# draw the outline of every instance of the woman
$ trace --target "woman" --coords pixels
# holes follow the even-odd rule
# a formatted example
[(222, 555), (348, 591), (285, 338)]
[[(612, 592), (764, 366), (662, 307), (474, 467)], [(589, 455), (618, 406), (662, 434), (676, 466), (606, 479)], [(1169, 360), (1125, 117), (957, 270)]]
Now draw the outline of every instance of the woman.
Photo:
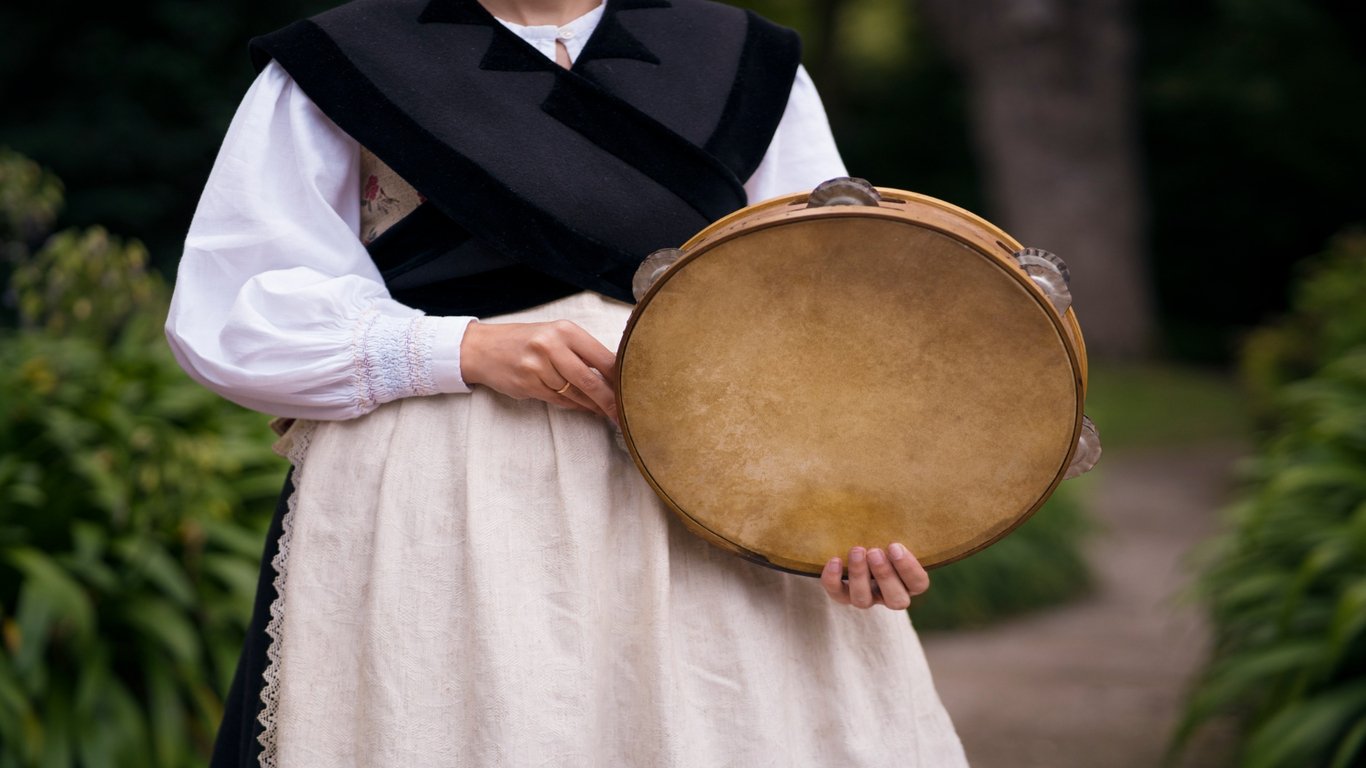
[(708, 223), (750, 201), (798, 190), (845, 173), (792, 33), (732, 7), (692, 0), (391, 0), (351, 3), (252, 42), (259, 75), (235, 117), (192, 224), (167, 328), (172, 347), (190, 375), (241, 405), (295, 420), (280, 444), (294, 466), (269, 538), (256, 612), (216, 749), (215, 766), (621, 765), (959, 765), (964, 758), (907, 621), (899, 610), (929, 584), (923, 570), (902, 545), (848, 552), (848, 582), (833, 555), (819, 584), (749, 565), (688, 535), (657, 501), (614, 438), (613, 352), (629, 312), (629, 276), (645, 253), (682, 242)]

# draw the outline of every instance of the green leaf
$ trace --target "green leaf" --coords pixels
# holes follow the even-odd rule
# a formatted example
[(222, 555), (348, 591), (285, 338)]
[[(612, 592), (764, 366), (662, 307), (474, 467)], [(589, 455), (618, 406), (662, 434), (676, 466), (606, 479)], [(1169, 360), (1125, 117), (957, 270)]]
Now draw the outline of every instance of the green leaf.
[(1366, 682), (1359, 683), (1286, 707), (1253, 734), (1244, 752), (1246, 768), (1294, 768), (1323, 764), (1332, 756), (1337, 737), (1344, 733), (1349, 725), (1366, 714)]
[(174, 680), (165, 666), (153, 663), (146, 665), (148, 704), (154, 745), (155, 765), (171, 768), (185, 763), (187, 722), (183, 705)]
[(1319, 642), (1308, 640), (1252, 651), (1247, 651), (1224, 658), (1209, 670), (1206, 678), (1193, 697), (1189, 705), (1192, 714), (1198, 720), (1245, 705), (1265, 692), (1275, 678), (1299, 672), (1318, 663), (1324, 657), (1324, 649)]
[(1344, 586), (1339, 597), (1333, 621), (1329, 628), (1329, 632), (1332, 663), (1337, 664), (1346, 659), (1355, 648), (1360, 649), (1363, 645), (1363, 630), (1366, 630), (1366, 579), (1360, 579)]
[(230, 522), (215, 520), (203, 520), (201, 522), (212, 544), (249, 559), (259, 561), (264, 550), (264, 531), (258, 532)]
[(23, 577), (16, 616), (20, 641), (19, 650), (15, 657), (15, 668), (22, 676), (34, 671), (38, 666), (48, 645), (57, 633), (70, 634), (77, 643), (84, 643), (94, 634), (95, 610), (83, 587), (46, 554), (30, 548), (19, 548), (5, 552), (5, 559), (19, 571)]
[(33, 707), (12, 668), (6, 655), (0, 653), (0, 745), (12, 745), (8, 747), (0, 746), (0, 755), (6, 754), (12, 748), (17, 759), (25, 763), (31, 763), (36, 760), (37, 752), (36, 745), (41, 742), (40, 729)]
[(1361, 759), (1366, 748), (1366, 716), (1359, 720), (1339, 743), (1330, 768), (1352, 768), (1361, 764)]
[(58, 689), (51, 692), (44, 703), (41, 716), (44, 728), (39, 765), (43, 768), (71, 768), (74, 764), (72, 749), (74, 742), (73, 725), (76, 719), (69, 698), (64, 691)]
[(1221, 590), (1217, 596), (1220, 603), (1235, 609), (1239, 606), (1266, 606), (1267, 601), (1275, 600), (1285, 594), (1291, 587), (1289, 575), (1271, 570), (1264, 570), (1247, 574), (1245, 578)]
[[(82, 768), (112, 768), (137, 764), (146, 752), (141, 736), (147, 730), (136, 702), (121, 680), (116, 679), (105, 658), (86, 664), (79, 681), (76, 699), (77, 731), (75, 743)], [(108, 649), (100, 649), (99, 654), (108, 655)]]
[(200, 645), (197, 633), (189, 619), (172, 604), (162, 599), (149, 597), (130, 604), (124, 614), (129, 623), (138, 630), (140, 634), (154, 641), (170, 654), (173, 661), (183, 666), (198, 665), (200, 658)]
[(146, 578), (177, 604), (187, 608), (193, 605), (196, 598), (192, 584), (179, 562), (169, 555), (162, 544), (151, 537), (146, 536), (135, 538), (123, 538), (114, 543), (114, 548), (128, 569), (133, 573)]
[(204, 570), (223, 584), (234, 597), (247, 599), (250, 606), (257, 588), (259, 573), (259, 562), (235, 556), (217, 555), (205, 555), (203, 562)]

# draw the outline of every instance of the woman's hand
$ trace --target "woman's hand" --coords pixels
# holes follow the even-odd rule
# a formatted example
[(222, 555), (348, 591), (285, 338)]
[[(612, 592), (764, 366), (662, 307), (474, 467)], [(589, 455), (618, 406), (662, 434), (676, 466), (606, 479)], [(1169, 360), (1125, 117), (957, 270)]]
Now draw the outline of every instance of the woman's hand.
[(598, 414), (616, 422), (616, 402), (611, 383), (616, 356), (578, 325), (568, 321), (539, 323), (469, 323), (461, 344), (461, 374), (466, 383), (486, 386), (515, 399), (533, 398), (564, 407)]
[(893, 543), (884, 551), (876, 548), (869, 550), (859, 547), (850, 548), (847, 583), (842, 578), (843, 566), (840, 558), (835, 557), (828, 561), (821, 575), (821, 582), (830, 598), (839, 603), (866, 609), (879, 604), (895, 610), (904, 610), (910, 606), (912, 597), (920, 595), (928, 589), (930, 581), (927, 573), (914, 556), (901, 544)]

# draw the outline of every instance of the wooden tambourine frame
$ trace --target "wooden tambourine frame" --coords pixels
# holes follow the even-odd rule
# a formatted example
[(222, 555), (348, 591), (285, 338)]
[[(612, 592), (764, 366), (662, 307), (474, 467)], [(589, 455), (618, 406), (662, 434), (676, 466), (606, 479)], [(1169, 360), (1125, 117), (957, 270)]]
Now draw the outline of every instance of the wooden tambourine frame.
[(720, 548), (769, 567), (810, 576), (850, 547), (904, 542), (928, 568), (953, 562), (994, 543), (1029, 518), (1068, 475), (1088, 469), (1100, 452), (1093, 427), (1083, 415), (1087, 370), (1084, 340), (1065, 288), (1066, 266), (1044, 275), (1034, 252), (976, 215), (930, 197), (894, 189), (851, 191), (833, 181), (812, 192), (777, 198), (736, 212), (712, 224), (673, 253), (655, 254), (617, 354), (619, 418), (627, 447), (643, 476), (688, 529)]

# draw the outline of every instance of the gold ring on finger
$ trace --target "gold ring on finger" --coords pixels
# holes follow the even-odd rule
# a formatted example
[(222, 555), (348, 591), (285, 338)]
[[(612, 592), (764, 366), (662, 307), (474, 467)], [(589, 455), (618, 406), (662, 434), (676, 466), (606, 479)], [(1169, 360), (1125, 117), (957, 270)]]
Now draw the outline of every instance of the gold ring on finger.
[(561, 396), (565, 395), (572, 385), (570, 382), (566, 381), (565, 385), (555, 391), (556, 394)]

